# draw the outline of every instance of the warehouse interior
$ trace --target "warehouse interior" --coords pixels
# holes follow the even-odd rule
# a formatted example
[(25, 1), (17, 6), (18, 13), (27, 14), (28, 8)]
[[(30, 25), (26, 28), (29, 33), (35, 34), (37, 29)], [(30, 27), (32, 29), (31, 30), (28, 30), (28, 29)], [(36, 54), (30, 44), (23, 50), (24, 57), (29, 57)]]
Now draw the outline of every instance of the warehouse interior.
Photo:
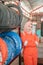
[[(36, 27), (36, 34), (38, 35), (39, 38), (39, 44), (37, 48), (38, 49), (38, 62), (37, 65), (43, 65), (43, 0), (0, 0), (0, 13), (1, 15), (0, 15), (0, 36), (3, 40), (5, 40), (5, 42), (7, 42), (7, 43), (12, 43), (13, 41), (10, 42), (9, 41), (7, 42), (7, 40), (6, 39), (8, 39), (11, 40), (12, 38), (10, 39), (10, 36), (13, 36), (13, 33), (10, 34), (10, 33), (8, 34), (9, 35), (9, 37), (6, 36), (7, 34), (5, 32), (8, 32), (8, 31), (13, 31), (13, 32), (16, 32), (17, 34), (19, 34), (20, 37), (20, 32), (23, 31), (24, 27), (25, 24), (28, 20), (35, 21), (37, 23), (37, 27)], [(9, 61), (10, 59), (8, 61), (9, 64), (8, 65), (24, 65), (24, 59), (23, 59), (23, 55), (22, 54), (21, 51), (20, 52), (16, 57), (13, 58), (13, 60)], [(12, 4), (15, 4), (15, 3), (19, 5), (19, 7), (16, 7), (15, 5), (13, 6), (13, 5), (11, 5), (11, 2)], [(7, 65), (6, 63), (7, 63), (7, 61), (6, 60), (4, 64), (0, 64), (0, 65)], [(8, 52), (11, 52), (12, 53), (12, 50), (10, 48), (7, 48), (10, 49), (11, 51), (8, 51)], [(20, 23), (19, 21), (18, 18), (20, 18)], [(10, 44), (7, 46), (10, 47)], [(8, 53), (7, 54), (11, 57), (11, 55), (9, 55)], [(10, 9), (6, 7), (10, 7)], [(7, 11), (8, 13), (6, 14), (6, 11)], [(1, 48), (1, 44), (0, 44), (0, 48)], [(7, 50), (5, 46), (5, 50)], [(0, 61), (1, 61), (1, 57), (0, 57)], [(8, 17), (6, 18), (7, 15), (8, 15)], [(7, 23), (7, 21), (10, 21)], [(22, 42), (20, 41), (19, 43)], [(1, 10), (3, 11), (1, 12)], [(10, 11), (8, 12), (8, 10)], [(16, 11), (15, 13), (14, 11)], [(15, 33), (14, 35), (16, 35)], [(17, 37), (15, 36), (15, 38)], [(18, 37), (17, 39), (19, 39)], [(5, 18), (5, 21), (4, 18)], [(0, 43), (1, 43), (1, 40)], [(4, 49), (3, 47), (2, 48)], [(2, 5), (2, 4), (4, 4)], [(6, 10), (6, 9), (8, 9)], [(19, 14), (21, 14), (19, 15)], [(9, 16), (10, 15), (10, 17)], [(13, 19), (15, 19), (13, 20)], [(16, 21), (16, 23), (15, 22)], [(12, 23), (10, 24), (10, 23)], [(13, 52), (15, 52), (13, 51)], [(3, 52), (3, 53), (5, 53)], [(9, 5), (8, 5), (9, 4)], [(20, 8), (19, 7), (20, 7)], [(10, 14), (9, 13), (10, 13)], [(3, 15), (2, 14), (3, 14)], [(5, 15), (4, 14), (5, 14)], [(9, 14), (9, 15), (8, 15)], [(17, 15), (17, 16), (16, 15)], [(5, 17), (4, 16), (5, 16)], [(13, 16), (14, 16), (14, 17)], [(16, 17), (15, 16), (16, 16)], [(9, 18), (8, 17), (9, 17)], [(2, 21), (2, 22), (1, 21)], [(12, 22), (13, 21), (13, 22)], [(4, 32), (4, 33), (3, 33)], [(3, 36), (3, 37), (2, 37)], [(17, 42), (18, 42), (18, 41)], [(4, 42), (3, 42), (4, 43)], [(20, 50), (21, 50), (21, 49)], [(7, 52), (7, 51), (6, 51)], [(18, 53), (18, 52), (17, 52)], [(3, 55), (4, 56), (4, 55)], [(7, 58), (7, 57), (6, 57)], [(1, 62), (0, 63), (1, 63)]]

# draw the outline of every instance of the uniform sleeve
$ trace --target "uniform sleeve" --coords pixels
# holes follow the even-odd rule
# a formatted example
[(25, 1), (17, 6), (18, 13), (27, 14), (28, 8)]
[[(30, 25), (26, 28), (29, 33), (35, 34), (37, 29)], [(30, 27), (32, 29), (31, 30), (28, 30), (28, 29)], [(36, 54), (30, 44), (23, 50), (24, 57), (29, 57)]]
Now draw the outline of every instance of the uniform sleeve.
[[(20, 37), (21, 35), (22, 45), (24, 48), (24, 44), (26, 40), (26, 36), (24, 32), (21, 32)], [(25, 43), (25, 45), (26, 45), (26, 44)]]
[(21, 39), (24, 44), (25, 41), (25, 35), (22, 31), (20, 35), (21, 37)]

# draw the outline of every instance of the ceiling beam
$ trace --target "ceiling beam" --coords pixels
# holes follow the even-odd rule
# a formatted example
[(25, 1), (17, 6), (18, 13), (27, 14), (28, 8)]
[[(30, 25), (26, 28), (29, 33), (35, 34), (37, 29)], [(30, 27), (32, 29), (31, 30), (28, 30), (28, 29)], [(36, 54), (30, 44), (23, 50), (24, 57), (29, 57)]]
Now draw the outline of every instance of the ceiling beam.
[(43, 8), (43, 5), (40, 6), (34, 9), (29, 13), (31, 13), (41, 8), (42, 6)]

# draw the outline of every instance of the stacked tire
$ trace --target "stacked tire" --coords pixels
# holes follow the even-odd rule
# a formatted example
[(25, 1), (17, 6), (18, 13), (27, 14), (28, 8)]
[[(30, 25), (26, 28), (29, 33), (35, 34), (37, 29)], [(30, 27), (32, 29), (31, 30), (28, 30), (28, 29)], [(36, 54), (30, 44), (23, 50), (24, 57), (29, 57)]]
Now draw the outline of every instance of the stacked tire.
[[(4, 31), (5, 30), (10, 30), (14, 28), (16, 28), (21, 25), (22, 19), (22, 12), (19, 5), (18, 6), (11, 4), (11, 6), (9, 6), (10, 4), (9, 5), (5, 5), (1, 3), (0, 4), (0, 30)], [(12, 6), (18, 10), (19, 12), (19, 14), (16, 12), (17, 11), (11, 8)]]
[(3, 32), (5, 33), (1, 33), (0, 36), (2, 40), (3, 40), (2, 42), (3, 44), (3, 42), (4, 41), (6, 45), (8, 47), (2, 52), (5, 53), (3, 52), (7, 50), (7, 55), (6, 53), (7, 57), (6, 55), (7, 59), (4, 60), (7, 60), (3, 62), (5, 62), (5, 65), (7, 65), (16, 57), (20, 54), (22, 47), (22, 43), (20, 38), (18, 34), (14, 32)]

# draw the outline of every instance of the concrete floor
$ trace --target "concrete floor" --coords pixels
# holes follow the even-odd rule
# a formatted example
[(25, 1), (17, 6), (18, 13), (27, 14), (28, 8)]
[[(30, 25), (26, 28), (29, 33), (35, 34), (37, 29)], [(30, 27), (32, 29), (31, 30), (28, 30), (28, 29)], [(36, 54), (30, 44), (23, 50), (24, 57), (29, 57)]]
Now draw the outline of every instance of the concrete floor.
[[(20, 64), (15, 63), (17, 64), (15, 64), (13, 61), (11, 65), (18, 65)], [(43, 64), (37, 64), (39, 65), (43, 65)], [(25, 65), (23, 63), (21, 65)]]
[(19, 57), (18, 57), (9, 65), (19, 65)]
[[(19, 57), (18, 57), (9, 65), (19, 65)], [(24, 65), (22, 61), (21, 65)], [(36, 64), (39, 65), (43, 65), (43, 64)]]
[[(19, 65), (18, 59), (17, 59), (13, 61), (10, 65)], [(24, 65), (22, 61), (21, 65)], [(43, 65), (43, 64), (36, 64), (39, 65)]]

